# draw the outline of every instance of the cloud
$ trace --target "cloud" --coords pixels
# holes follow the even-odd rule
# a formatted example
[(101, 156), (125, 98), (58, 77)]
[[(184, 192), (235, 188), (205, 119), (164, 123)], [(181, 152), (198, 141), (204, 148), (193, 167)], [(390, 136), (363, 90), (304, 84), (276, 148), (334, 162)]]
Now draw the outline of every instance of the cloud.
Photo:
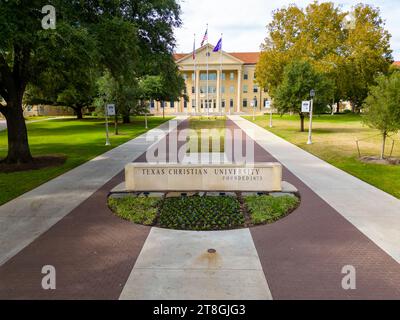
[[(303, 0), (299, 1), (291, 0), (281, 0), (275, 1), (259, 0), (179, 0), (183, 12), (182, 16), (183, 26), (175, 31), (177, 42), (177, 52), (191, 52), (193, 45), (193, 36), (196, 32), (196, 44), (198, 47), (205, 31), (207, 22), (209, 25), (209, 42), (215, 45), (223, 32), (223, 49), (227, 51), (258, 51), (262, 42), (267, 35), (266, 25), (272, 20), (272, 11), (281, 7), (294, 3), (301, 7), (305, 6), (314, 1), (310, 0)], [(387, 28), (392, 35), (392, 39), (391, 43), (395, 59), (400, 61), (400, 18), (400, 8), (396, 0), (376, 0), (367, 2), (381, 9), (382, 16), (386, 21)], [(338, 5), (341, 5), (345, 10), (360, 2), (360, 0), (341, 0), (333, 2)]]

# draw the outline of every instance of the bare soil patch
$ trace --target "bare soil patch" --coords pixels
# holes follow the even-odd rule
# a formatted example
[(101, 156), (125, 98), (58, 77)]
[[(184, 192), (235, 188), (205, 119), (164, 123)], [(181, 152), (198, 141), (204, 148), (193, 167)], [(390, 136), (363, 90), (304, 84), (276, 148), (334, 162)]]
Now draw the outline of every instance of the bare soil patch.
[(365, 157), (361, 157), (360, 160), (365, 163), (369, 163), (387, 165), (400, 165), (400, 159), (398, 158), (390, 158), (380, 159), (379, 157), (367, 156), (363, 156)]
[(0, 161), (0, 173), (9, 173), (23, 171), (36, 170), (51, 167), (60, 166), (64, 164), (67, 158), (65, 155), (49, 155), (43, 156), (35, 157), (32, 163), (28, 163), (10, 164)]

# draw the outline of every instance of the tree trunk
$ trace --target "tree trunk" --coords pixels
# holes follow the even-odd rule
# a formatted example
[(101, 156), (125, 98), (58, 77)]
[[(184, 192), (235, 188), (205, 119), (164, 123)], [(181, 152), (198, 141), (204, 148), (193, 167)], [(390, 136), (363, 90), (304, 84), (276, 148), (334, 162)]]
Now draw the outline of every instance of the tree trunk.
[(24, 163), (28, 163), (33, 161), (29, 146), (28, 139), (27, 130), (24, 117), (23, 118), (22, 100), (17, 98), (12, 101), (7, 101), (7, 107), (5, 107), (6, 111), (4, 113), (7, 122), (8, 142), (8, 153), (7, 157), (2, 162), (13, 164)]
[(130, 115), (128, 114), (123, 114), (122, 117), (123, 120), (123, 124), (129, 124), (130, 122)]
[(300, 126), (301, 132), (304, 132), (305, 131), (304, 126), (304, 121), (305, 117), (303, 113), (300, 113), (300, 119), (301, 121)]
[(383, 160), (384, 158), (385, 151), (385, 147), (386, 141), (387, 133), (385, 130), (383, 133), (383, 137), (382, 146), (381, 155), (380, 159)]
[(117, 114), (115, 114), (114, 119), (115, 135), (118, 135), (119, 134), (118, 127), (118, 118)]
[(78, 120), (83, 119), (82, 108), (83, 107), (78, 107), (74, 108), (74, 110), (76, 114)]

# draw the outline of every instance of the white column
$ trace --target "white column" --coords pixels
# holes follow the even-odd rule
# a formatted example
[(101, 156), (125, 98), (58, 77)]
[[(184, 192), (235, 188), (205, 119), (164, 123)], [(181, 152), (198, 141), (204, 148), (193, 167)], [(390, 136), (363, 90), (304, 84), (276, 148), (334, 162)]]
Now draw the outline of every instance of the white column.
[(217, 108), (218, 112), (221, 112), (221, 74), (220, 70), (217, 70)]
[(242, 83), (242, 71), (240, 68), (237, 73), (238, 78), (237, 83), (237, 112), (240, 112), (241, 110), (241, 101)]

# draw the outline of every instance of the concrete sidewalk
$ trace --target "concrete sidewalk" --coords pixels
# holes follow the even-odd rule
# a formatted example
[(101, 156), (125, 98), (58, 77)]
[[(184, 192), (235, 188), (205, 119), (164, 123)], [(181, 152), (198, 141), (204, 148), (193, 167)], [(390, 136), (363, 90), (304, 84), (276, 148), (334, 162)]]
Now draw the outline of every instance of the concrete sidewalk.
[[(224, 231), (204, 232), (183, 231), (152, 228), (150, 233), (145, 243), (120, 296), (121, 300), (209, 300), (215, 299), (230, 300), (271, 300), (272, 297), (249, 229), (244, 229)], [(207, 251), (211, 248), (216, 250), (215, 254)]]
[(97, 190), (122, 170), (126, 164), (134, 160), (144, 153), (147, 149), (164, 137), (171, 131), (176, 129), (177, 125), (186, 118), (182, 116), (165, 123), (158, 127), (120, 146), (113, 149), (78, 167), (9, 202), (0, 207), (0, 266), (69, 213), (87, 199)]
[(318, 195), (372, 241), (399, 263), (400, 259), (400, 200), (374, 187), (335, 167), (264, 129), (238, 116), (228, 117), (233, 121), (263, 148), (284, 165), (290, 171), (300, 179)]

